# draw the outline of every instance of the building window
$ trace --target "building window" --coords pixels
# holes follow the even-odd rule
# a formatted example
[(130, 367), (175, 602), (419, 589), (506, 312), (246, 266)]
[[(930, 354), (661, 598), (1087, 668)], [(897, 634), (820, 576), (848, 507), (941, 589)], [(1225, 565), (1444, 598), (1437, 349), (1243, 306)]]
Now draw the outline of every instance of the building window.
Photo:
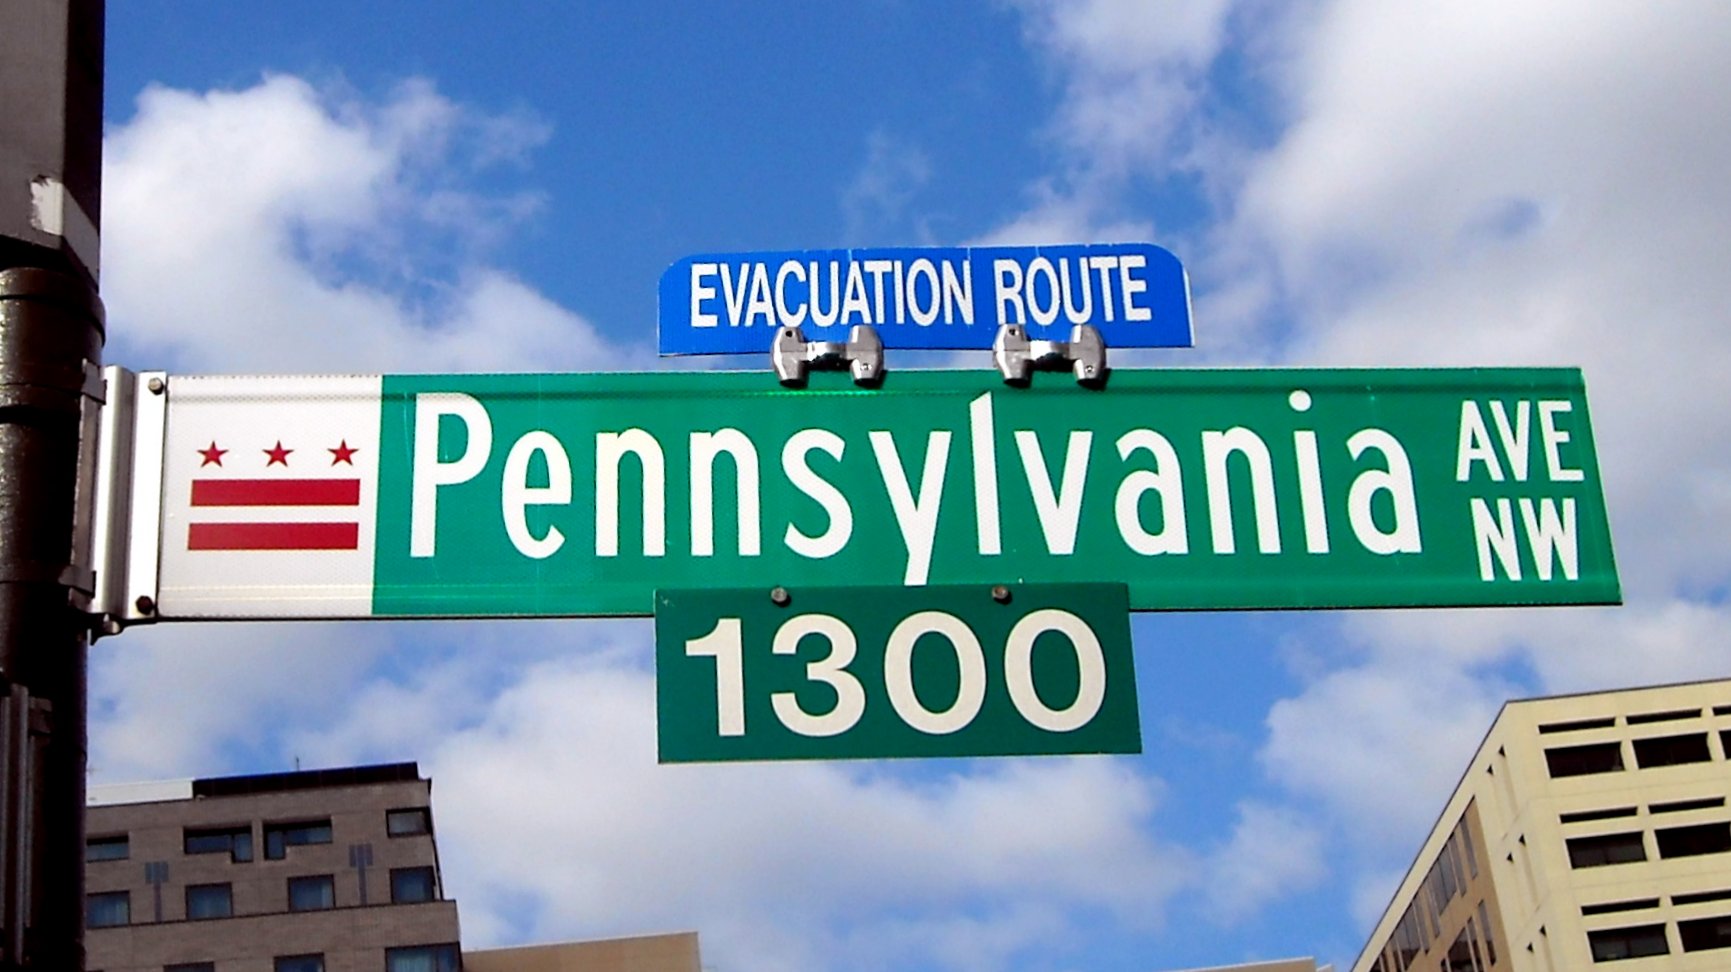
[(428, 902), (434, 900), (434, 874), (432, 866), (392, 869), (390, 873), (392, 902), (396, 904)]
[(457, 946), (453, 944), (436, 945), (386, 949), (386, 972), (459, 972), (460, 966)]
[(1542, 734), (1609, 728), (1615, 725), (1615, 717), (1602, 717), (1538, 725), (1538, 732)]
[(1588, 916), (1621, 912), (1654, 909), (1659, 907), (1660, 901), (1656, 898), (1626, 900), (1583, 905), (1580, 910), (1583, 916)]
[(118, 836), (95, 837), (87, 839), (86, 862), (97, 862), (129, 859), (129, 840), (128, 835), (123, 834)]
[(1726, 948), (1731, 948), (1731, 916), (1678, 921), (1682, 949), (1686, 952)]
[(1727, 852), (1731, 850), (1731, 827), (1722, 822), (1718, 823), (1656, 830), (1658, 851), (1661, 858), (1675, 858)]
[(232, 916), (232, 889), (229, 883), (190, 885), (185, 888), (186, 906), (186, 917), (190, 920), (225, 918)]
[(1666, 766), (1709, 762), (1711, 757), (1705, 733), (1639, 739), (1632, 741), (1637, 764), (1642, 769)]
[(1469, 919), (1468, 927), (1463, 927), (1445, 954), (1441, 964), (1441, 972), (1484, 972), (1474, 952), (1472, 932)]
[(325, 968), (323, 954), (303, 954), (305, 955), (279, 956), (274, 959), (273, 972), (324, 972)]
[(288, 903), (290, 911), (328, 910), (335, 907), (334, 896), (334, 875), (317, 875), (313, 876), (292, 877), (288, 879)]
[(1495, 935), (1489, 917), (1486, 904), (1482, 901), (1477, 906), (1478, 930), (1482, 937), (1479, 943), (1483, 946), (1484, 957), (1487, 965), (1495, 966), (1497, 962), (1497, 955)]
[(191, 962), (172, 964), (164, 966), (164, 972), (215, 972), (215, 962)]
[(1631, 806), (1621, 807), (1590, 810), (1560, 814), (1559, 821), (1565, 824), (1577, 823), (1636, 816), (1639, 808)]
[(1669, 954), (1664, 924), (1649, 925), (1588, 932), (1590, 946), (1594, 962), (1600, 962)]
[(285, 857), (287, 847), (331, 843), (332, 839), (331, 825), (328, 818), (323, 820), (278, 824), (266, 824), (264, 830), (267, 860), (280, 860)]
[(130, 894), (126, 891), (94, 893), (87, 895), (86, 914), (86, 927), (97, 928), (123, 926), (130, 923)]
[(1544, 750), (1551, 778), (1557, 778), (1620, 771), (1624, 769), (1620, 742), (1608, 742), (1549, 749)]
[(427, 808), (411, 808), (388, 811), (386, 820), (388, 836), (394, 837), (431, 834), (430, 816)]
[(228, 853), (234, 863), (248, 862), (253, 859), (253, 844), (251, 826), (205, 828), (199, 829), (189, 828), (184, 831), (183, 849), (186, 854), (219, 853)]
[(1641, 832), (1576, 837), (1566, 842), (1572, 868), (1584, 868), (1642, 861), (1646, 859)]

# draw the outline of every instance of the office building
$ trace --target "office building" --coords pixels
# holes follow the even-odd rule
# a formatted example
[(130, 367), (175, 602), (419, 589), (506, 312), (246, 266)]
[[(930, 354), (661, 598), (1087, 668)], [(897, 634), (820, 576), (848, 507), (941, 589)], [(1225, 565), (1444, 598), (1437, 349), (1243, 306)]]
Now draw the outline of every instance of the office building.
[(457, 904), (445, 896), (434, 830), (430, 785), (413, 762), (389, 765), (91, 788), (87, 819), (86, 969), (103, 972), (459, 972), (699, 972), (696, 933), (467, 952), (461, 950)]
[(1731, 679), (1707, 682), (1516, 701), (1504, 705), (1352, 969), (1356, 972), (1565, 972), (1610, 966), (1623, 971), (1731, 969), (1731, 743)]
[(454, 972), (459, 966), (457, 905), (443, 896), (430, 807), (430, 783), (410, 764), (196, 780), (118, 788), (93, 787), (87, 815), (87, 969), (117, 972)]

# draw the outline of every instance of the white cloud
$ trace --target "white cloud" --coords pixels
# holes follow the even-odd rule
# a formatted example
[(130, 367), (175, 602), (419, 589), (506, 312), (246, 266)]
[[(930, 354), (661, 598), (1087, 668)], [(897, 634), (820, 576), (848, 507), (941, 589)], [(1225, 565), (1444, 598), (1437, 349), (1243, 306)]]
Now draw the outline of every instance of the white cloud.
[(1289, 809), (1252, 801), (1240, 802), (1229, 841), (1209, 856), (1200, 871), (1204, 906), (1212, 919), (1227, 926), (1248, 916), (1274, 900), (1314, 887), (1327, 875), (1323, 833), (1314, 822)]
[(106, 144), (104, 293), (114, 334), (110, 357), (137, 368), (239, 372), (601, 369), (650, 360), (645, 349), (611, 347), (587, 321), (483, 260), (489, 246), (534, 210), (533, 195), (491, 196), (464, 188), (474, 169), (520, 158), (546, 132), (528, 119), (479, 115), (442, 97), (426, 82), (405, 83), (382, 104), (315, 89), (295, 77), (272, 76), (245, 90), (196, 93), (153, 87), (139, 96), (136, 116), (112, 129)]
[(1063, 90), (1046, 134), (1061, 160), (1057, 171), (1027, 185), (1023, 211), (979, 236), (979, 243), (1007, 244), (1146, 239), (1153, 234), (1150, 219), (1124, 217), (1118, 199), (1128, 184), (1195, 170), (1195, 161), (1213, 139), (1202, 110), (1208, 72), (1227, 40), (1232, 0), (1198, 0), (1154, 5), (1140, 0), (1011, 0), (1022, 13), (1025, 41), (1053, 70)]
[(620, 628), (625, 640), (606, 650), (582, 649), (583, 636), (554, 639), (563, 658), (527, 664), (508, 687), (473, 711), (458, 678), (423, 673), (416, 687), (369, 685), (348, 720), (306, 735), (300, 746), (331, 756), (393, 721), (417, 731), (423, 767), (435, 781), (443, 865), (471, 941), (546, 940), (686, 928), (701, 928), (706, 956), (720, 966), (768, 969), (874, 968), (914, 952), (944, 968), (982, 968), (980, 956), (1007, 956), (1036, 938), (1036, 931), (1100, 913), (1136, 928), (1157, 920), (1187, 861), (1148, 837), (1159, 786), (1113, 758), (990, 762), (927, 779), (910, 778), (877, 763), (657, 765), (652, 676), (636, 664), (647, 648)]
[(221, 625), (136, 628), (117, 638), (100, 640), (91, 649), (91, 775), (97, 783), (208, 776), (231, 764), (235, 752), (249, 752), (263, 759), (279, 758), (275, 735), (281, 726), (339, 717), (349, 703), (347, 689), (386, 647), (385, 629), (364, 626), (308, 623), (294, 625), (225, 623)]

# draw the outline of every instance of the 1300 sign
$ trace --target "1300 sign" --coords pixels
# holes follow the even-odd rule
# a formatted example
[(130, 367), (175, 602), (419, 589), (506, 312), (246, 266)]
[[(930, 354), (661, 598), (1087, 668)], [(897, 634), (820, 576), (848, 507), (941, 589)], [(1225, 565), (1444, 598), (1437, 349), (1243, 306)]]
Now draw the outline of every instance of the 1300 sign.
[(1139, 752), (1140, 742), (1124, 585), (1031, 585), (998, 589), (981, 586), (798, 589), (776, 598), (764, 589), (660, 591), (657, 596), (659, 734), (661, 761)]

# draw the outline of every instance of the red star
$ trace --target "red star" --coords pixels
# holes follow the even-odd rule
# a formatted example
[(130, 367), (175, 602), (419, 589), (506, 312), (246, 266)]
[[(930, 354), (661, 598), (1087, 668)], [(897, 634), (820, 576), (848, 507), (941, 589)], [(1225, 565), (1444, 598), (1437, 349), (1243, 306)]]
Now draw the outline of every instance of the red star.
[(341, 463), (353, 466), (352, 457), (358, 450), (347, 445), (346, 438), (340, 442), (339, 447), (326, 450), (333, 454), (332, 466)]
[(211, 465), (222, 466), (222, 457), (228, 450), (218, 448), (213, 440), (207, 449), (196, 450), (204, 457), (200, 467)]
[(269, 457), (267, 463), (267, 467), (271, 465), (280, 464), (287, 466), (287, 456), (295, 450), (284, 448), (278, 439), (274, 448), (263, 450)]

